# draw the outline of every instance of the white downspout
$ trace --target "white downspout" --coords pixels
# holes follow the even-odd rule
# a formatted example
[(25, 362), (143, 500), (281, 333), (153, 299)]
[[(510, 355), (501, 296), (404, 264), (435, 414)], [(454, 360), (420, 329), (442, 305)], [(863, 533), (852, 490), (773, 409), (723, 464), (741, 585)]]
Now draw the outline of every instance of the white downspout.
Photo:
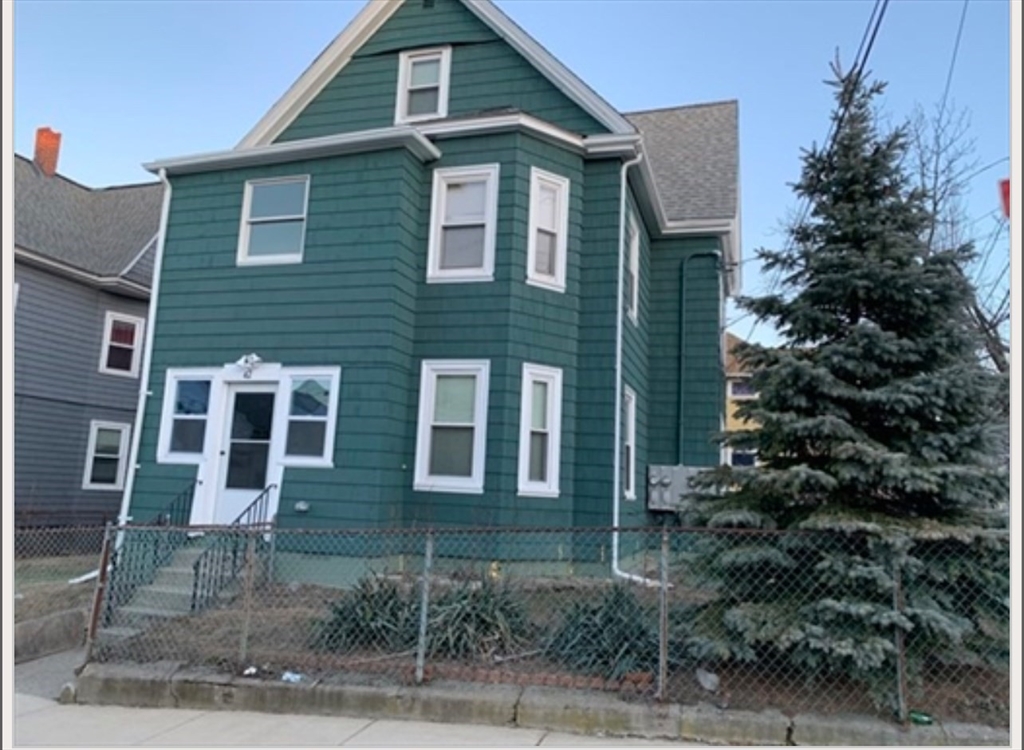
[(611, 552), (611, 565), (613, 576), (650, 586), (658, 586), (659, 582), (625, 572), (620, 569), (620, 534), (618, 529), (620, 521), (621, 483), (621, 412), (623, 383), (622, 378), (623, 293), (624, 279), (626, 213), (628, 185), (627, 178), (628, 169), (640, 163), (643, 158), (643, 151), (638, 151), (636, 158), (622, 163), (620, 177), (620, 207), (617, 292), (616, 301), (615, 401), (614, 422), (612, 522), (613, 526)]
[[(141, 440), (142, 426), (147, 402), (149, 395), (151, 365), (161, 272), (172, 191), (171, 183), (167, 178), (166, 169), (160, 168), (158, 175), (165, 188), (152, 277), (151, 292), (143, 357), (141, 382), (129, 461), (129, 470), (127, 476), (118, 521), (121, 527), (130, 519), (128, 514), (134, 483)], [(122, 534), (119, 532), (117, 546), (120, 547)]]
[[(172, 188), (165, 171), (162, 167), (157, 175), (165, 187), (162, 205), (152, 277), (149, 308), (147, 317), (139, 393), (125, 484), (117, 523), (119, 527), (123, 527), (129, 519), (128, 512), (133, 489), (141, 437), (143, 419), (149, 391), (150, 372), (159, 285), (169, 212)], [(99, 573), (98, 569), (68, 581), (72, 585), (95, 579)], [(119, 549), (123, 543), (124, 531), (118, 530), (115, 540), (115, 549)]]

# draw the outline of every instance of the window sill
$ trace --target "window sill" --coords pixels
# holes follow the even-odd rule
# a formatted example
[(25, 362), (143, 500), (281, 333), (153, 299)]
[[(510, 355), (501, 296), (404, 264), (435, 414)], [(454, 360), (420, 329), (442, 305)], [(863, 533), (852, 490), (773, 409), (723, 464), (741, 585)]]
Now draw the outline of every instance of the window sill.
[(335, 468), (333, 460), (318, 458), (283, 457), (280, 462), (280, 466), (287, 468), (302, 468), (331, 469)]
[(447, 113), (438, 112), (418, 115), (406, 115), (395, 118), (394, 125), (398, 126), (407, 124), (420, 123), (432, 121), (443, 120), (447, 117)]
[(517, 492), (517, 497), (539, 498), (556, 499), (560, 497), (560, 491), (557, 489), (533, 488), (526, 488), (520, 487)]
[(415, 482), (413, 486), (414, 491), (425, 492), (450, 493), (465, 494), (483, 494), (484, 490), (482, 485), (472, 484), (452, 484), (441, 481), (433, 481), (425, 480)]
[(300, 255), (290, 255), (288, 256), (271, 256), (251, 258), (245, 257), (238, 257), (236, 263), (237, 267), (256, 266), (289, 265), (301, 264), (304, 258)]
[(624, 493), (624, 500), (629, 501), (635, 501), (637, 500), (637, 496), (634, 491), (634, 493), (630, 493), (626, 492), (628, 493)]
[(443, 275), (434, 273), (428, 275), (426, 280), (428, 284), (447, 284), (470, 283), (482, 283), (493, 282), (494, 278), (493, 274), (464, 275)]
[(81, 489), (88, 491), (106, 491), (110, 492), (123, 491), (123, 484), (107, 485), (83, 484)]
[(566, 289), (566, 285), (553, 280), (546, 279), (542, 277), (528, 276), (526, 280), (526, 284), (531, 286), (548, 290), (559, 293), (565, 293)]
[(101, 367), (98, 371), (100, 374), (111, 375), (124, 378), (138, 379), (138, 372), (125, 371), (121, 370), (111, 369)]

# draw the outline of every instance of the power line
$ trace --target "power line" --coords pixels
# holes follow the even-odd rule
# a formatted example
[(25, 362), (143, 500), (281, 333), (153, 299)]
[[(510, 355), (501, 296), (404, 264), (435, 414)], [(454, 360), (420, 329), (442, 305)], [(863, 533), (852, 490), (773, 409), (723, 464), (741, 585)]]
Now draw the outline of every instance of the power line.
[[(875, 0), (874, 4), (863, 34), (850, 74), (854, 80), (851, 90), (855, 89), (863, 75), (890, 0)], [(846, 97), (840, 101), (839, 116), (831, 121), (825, 140), (827, 146), (824, 151), (827, 161), (831, 162), (835, 140), (852, 103), (854, 97)], [(805, 199), (796, 225), (805, 222), (812, 200)], [(773, 276), (769, 284), (768, 294), (772, 294), (778, 285), (782, 272), (780, 268)], [(760, 321), (756, 317), (745, 339), (750, 340)], [(787, 251), (793, 247), (788, 243)]]
[(957, 60), (963, 30), (969, 2), (969, 0), (964, 0), (960, 17), (956, 36), (946, 79), (943, 95), (940, 106), (939, 117), (940, 122), (945, 109)]
[(1009, 156), (1005, 156), (992, 162), (963, 178), (963, 182), (969, 181), (983, 173), (1005, 162), (1009, 162)]

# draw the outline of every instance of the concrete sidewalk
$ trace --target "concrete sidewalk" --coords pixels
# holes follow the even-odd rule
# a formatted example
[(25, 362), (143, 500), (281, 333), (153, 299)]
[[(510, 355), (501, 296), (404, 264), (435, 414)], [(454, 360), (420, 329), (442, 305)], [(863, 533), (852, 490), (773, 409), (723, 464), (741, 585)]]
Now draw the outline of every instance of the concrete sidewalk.
[(239, 711), (131, 708), (112, 706), (61, 705), (50, 699), (18, 693), (14, 701), (14, 746), (19, 747), (39, 746), (79, 748), (129, 746), (152, 747), (468, 747), (579, 747), (583, 746), (630, 747), (678, 747), (687, 745), (677, 742), (591, 737), (518, 728), (392, 720), (368, 720), (355, 718), (267, 714)]

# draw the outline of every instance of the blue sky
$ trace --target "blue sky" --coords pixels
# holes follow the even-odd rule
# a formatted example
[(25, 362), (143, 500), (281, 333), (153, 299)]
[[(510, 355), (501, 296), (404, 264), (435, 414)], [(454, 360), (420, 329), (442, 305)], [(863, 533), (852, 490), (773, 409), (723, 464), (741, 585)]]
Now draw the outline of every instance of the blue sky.
[[(233, 147), (364, 4), (360, 0), (17, 0), (14, 5), (14, 149), (30, 157), (36, 127), (47, 125), (63, 133), (60, 172), (82, 183), (98, 186), (152, 179), (139, 164), (154, 159)], [(797, 206), (788, 184), (798, 176), (800, 149), (826, 137), (832, 92), (823, 83), (836, 51), (845, 62), (853, 61), (874, 2), (869, 0), (497, 0), (505, 12), (621, 111), (737, 98), (740, 108), (743, 253), (751, 259), (755, 248), (782, 244), (781, 223)], [(963, 6), (963, 0), (891, 0), (868, 67), (889, 84), (883, 107), (897, 121), (909, 115), (917, 104), (933, 110), (942, 98)], [(950, 105), (969, 111), (978, 164), (982, 167), (1010, 155), (1009, 4), (1006, 0), (969, 0), (949, 95)], [(996, 225), (997, 179), (1010, 174), (1005, 162), (975, 177), (969, 203), (974, 232), (984, 246)], [(755, 294), (766, 287), (755, 261), (744, 265), (744, 293)], [(746, 318), (730, 326), (738, 335), (764, 339), (771, 333)], [(1009, 242), (1003, 238), (990, 262), (992, 281), (1007, 261)]]

